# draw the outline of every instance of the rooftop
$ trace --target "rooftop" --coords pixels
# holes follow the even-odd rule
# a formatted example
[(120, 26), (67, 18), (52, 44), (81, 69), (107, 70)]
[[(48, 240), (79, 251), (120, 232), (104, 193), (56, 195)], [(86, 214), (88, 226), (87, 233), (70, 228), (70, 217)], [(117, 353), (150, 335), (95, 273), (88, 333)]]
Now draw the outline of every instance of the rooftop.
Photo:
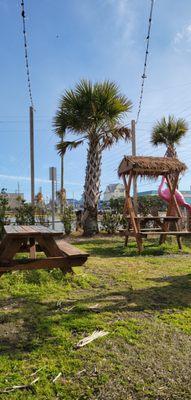
[(179, 174), (183, 172), (187, 169), (186, 165), (177, 159), (176, 158), (158, 157), (154, 157), (146, 156), (148, 157), (140, 156), (124, 156), (124, 157), (119, 166), (118, 171), (119, 176), (123, 175), (129, 175), (131, 171), (133, 175), (146, 176), (150, 178), (155, 178), (161, 175), (174, 174)]

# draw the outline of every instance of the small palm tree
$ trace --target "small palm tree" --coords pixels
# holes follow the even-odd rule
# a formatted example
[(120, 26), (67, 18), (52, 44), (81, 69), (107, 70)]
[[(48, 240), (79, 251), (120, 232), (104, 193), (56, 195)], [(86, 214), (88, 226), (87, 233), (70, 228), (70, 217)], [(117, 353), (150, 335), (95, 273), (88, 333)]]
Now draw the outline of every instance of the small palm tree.
[(163, 144), (166, 145), (167, 149), (165, 155), (165, 156), (170, 157), (177, 157), (177, 154), (175, 146), (176, 145), (180, 143), (180, 141), (185, 135), (188, 130), (188, 126), (187, 122), (183, 119), (181, 118), (177, 119), (173, 116), (169, 114), (168, 120), (164, 117), (159, 121), (156, 123), (152, 130), (151, 143), (156, 146)]
[(121, 94), (118, 87), (115, 83), (108, 81), (93, 84), (89, 81), (83, 80), (75, 86), (74, 90), (66, 90), (61, 99), (59, 108), (54, 119), (55, 132), (59, 134), (66, 128), (68, 133), (79, 135), (80, 138), (70, 141), (65, 141), (58, 143), (57, 148), (60, 154), (65, 154), (66, 150), (75, 148), (86, 141), (88, 148), (86, 172), (84, 190), (84, 205), (83, 226), (85, 235), (91, 235), (98, 232), (97, 213), (97, 209), (100, 192), (101, 158), (103, 150), (110, 147), (120, 139), (130, 139), (130, 130), (120, 124), (123, 115), (131, 110), (131, 101)]

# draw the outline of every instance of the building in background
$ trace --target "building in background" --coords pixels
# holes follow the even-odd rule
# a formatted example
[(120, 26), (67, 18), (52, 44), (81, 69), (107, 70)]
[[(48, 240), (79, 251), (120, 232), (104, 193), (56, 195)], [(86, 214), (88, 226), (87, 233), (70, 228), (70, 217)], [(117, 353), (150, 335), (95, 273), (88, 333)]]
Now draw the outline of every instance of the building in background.
[(9, 206), (11, 210), (15, 210), (15, 208), (19, 207), (21, 203), (22, 200), (24, 200), (24, 194), (22, 193), (7, 193), (8, 205)]
[(124, 185), (119, 183), (117, 184), (109, 184), (106, 188), (105, 193), (104, 191), (103, 201), (107, 202), (111, 200), (109, 199), (117, 199), (123, 197), (125, 197), (125, 194)]

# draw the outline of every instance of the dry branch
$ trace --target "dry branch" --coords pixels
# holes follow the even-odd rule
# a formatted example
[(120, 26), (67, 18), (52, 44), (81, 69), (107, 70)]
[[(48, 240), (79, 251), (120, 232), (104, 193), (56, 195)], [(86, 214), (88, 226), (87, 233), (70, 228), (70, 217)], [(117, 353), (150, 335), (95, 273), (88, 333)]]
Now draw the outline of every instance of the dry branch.
[(96, 339), (107, 335), (108, 333), (109, 335), (109, 332), (101, 331), (94, 331), (93, 334), (87, 337), (86, 337), (78, 342), (76, 346), (78, 348), (80, 348), (88, 344)]
[(15, 385), (11, 387), (8, 387), (1, 391), (0, 392), (1, 393), (8, 393), (12, 392), (16, 390), (22, 390), (27, 389), (25, 390), (32, 389), (32, 387), (39, 379), (39, 377), (37, 378), (30, 383), (29, 384), (21, 385)]
[(54, 383), (59, 379), (62, 374), (61, 372), (51, 381)]

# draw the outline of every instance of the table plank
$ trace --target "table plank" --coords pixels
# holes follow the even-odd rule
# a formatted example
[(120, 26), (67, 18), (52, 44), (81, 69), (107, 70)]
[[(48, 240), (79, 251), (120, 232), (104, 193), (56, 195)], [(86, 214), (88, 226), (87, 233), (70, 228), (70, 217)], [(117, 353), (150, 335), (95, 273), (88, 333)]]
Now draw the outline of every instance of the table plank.
[(27, 259), (5, 260), (0, 260), (0, 275), (4, 272), (8, 272), (16, 270), (22, 270), (43, 269), (43, 268), (47, 269), (60, 268), (64, 273), (64, 269), (67, 272), (72, 272), (71, 267), (74, 266), (80, 266), (84, 264), (84, 259), (83, 257), (79, 258), (73, 258), (72, 260), (67, 257), (60, 256), (56, 257), (49, 257), (36, 260), (31, 259)]
[[(170, 220), (168, 221), (173, 220), (171, 221), (175, 220), (175, 221), (180, 219), (180, 217), (178, 216), (148, 216), (144, 217), (136, 217), (134, 218), (142, 221), (151, 220)], [(130, 220), (130, 217), (128, 216), (124, 218), (126, 218), (126, 219)]]
[(62, 232), (58, 232), (54, 230), (52, 230), (46, 227), (42, 226), (31, 225), (27, 226), (28, 225), (19, 226), (9, 225), (5, 225), (4, 227), (5, 233), (8, 235), (15, 236), (26, 236), (24, 237), (31, 236), (43, 235), (56, 236), (62, 236), (63, 234)]

